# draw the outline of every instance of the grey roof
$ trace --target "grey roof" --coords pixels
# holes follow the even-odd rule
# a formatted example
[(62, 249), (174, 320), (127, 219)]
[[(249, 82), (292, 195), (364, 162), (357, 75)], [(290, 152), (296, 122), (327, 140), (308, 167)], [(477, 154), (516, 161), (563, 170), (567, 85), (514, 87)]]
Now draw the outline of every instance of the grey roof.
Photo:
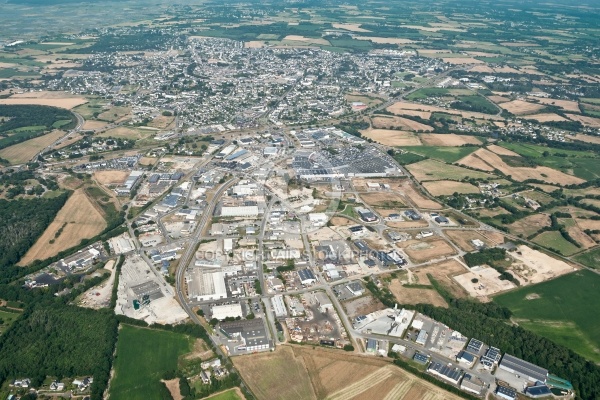
[(462, 373), (460, 369), (449, 366), (438, 362), (434, 362), (429, 366), (428, 370), (437, 372), (439, 374), (453, 381), (458, 381)]
[(419, 363), (424, 364), (426, 364), (427, 363), (429, 359), (427, 355), (416, 352), (413, 358), (413, 360), (414, 360)]
[(511, 388), (502, 386), (498, 386), (495, 393), (502, 394), (511, 398), (516, 398), (517, 393), (516, 390), (515, 390)]
[(313, 273), (310, 269), (304, 269), (298, 271), (298, 274), (301, 280), (302, 281), (312, 279), (312, 280), (316, 280), (316, 279)]
[(466, 351), (460, 351), (457, 355), (457, 359), (461, 359), (466, 360), (470, 362), (473, 362), (475, 358), (476, 357), (472, 354)]
[(474, 338), (472, 338), (469, 342), (467, 346), (467, 350), (472, 353), (477, 354), (481, 349), (483, 345), (483, 343), (481, 341)]
[(505, 354), (501, 361), (500, 366), (501, 367), (507, 368), (515, 371), (522, 375), (527, 376), (538, 381), (545, 382), (548, 374), (548, 370), (508, 354)]

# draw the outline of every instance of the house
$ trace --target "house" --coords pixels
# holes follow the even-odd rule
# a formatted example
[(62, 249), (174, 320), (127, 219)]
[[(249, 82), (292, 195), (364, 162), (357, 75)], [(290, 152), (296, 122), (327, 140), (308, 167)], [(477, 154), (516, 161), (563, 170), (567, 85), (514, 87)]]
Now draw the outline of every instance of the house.
[(56, 391), (60, 391), (64, 390), (65, 386), (65, 384), (61, 382), (53, 381), (50, 386), (50, 390)]

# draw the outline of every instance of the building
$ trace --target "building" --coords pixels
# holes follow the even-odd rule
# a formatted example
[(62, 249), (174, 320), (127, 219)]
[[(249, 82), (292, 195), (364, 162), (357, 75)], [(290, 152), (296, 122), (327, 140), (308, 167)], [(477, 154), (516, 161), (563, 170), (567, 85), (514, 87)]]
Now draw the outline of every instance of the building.
[(498, 386), (495, 393), (498, 398), (509, 400), (515, 400), (517, 397), (517, 392), (513, 389), (508, 387), (502, 386)]
[(139, 184), (143, 175), (143, 171), (132, 171), (129, 176), (124, 183), (115, 190), (118, 196), (126, 196), (131, 194), (131, 192), (136, 185)]
[(483, 342), (474, 338), (472, 338), (469, 342), (466, 349), (469, 352), (473, 354), (479, 354), (479, 353), (483, 347)]
[(363, 221), (368, 222), (373, 222), (377, 220), (376, 216), (373, 212), (368, 209), (361, 207), (357, 207), (355, 210), (359, 215)]
[(489, 347), (486, 351), (483, 357), (481, 357), (481, 364), (487, 369), (491, 369), (496, 365), (497, 365), (501, 358), (501, 355), (500, 350), (494, 347)]
[(221, 208), (221, 217), (254, 217), (258, 216), (259, 212), (258, 206), (225, 206)]
[(426, 355), (418, 352), (417, 351), (413, 357), (413, 359), (414, 361), (420, 364), (425, 365), (429, 362), (429, 356)]
[(323, 292), (317, 292), (315, 295), (316, 300), (319, 305), (319, 308), (321, 312), (326, 313), (328, 310), (333, 308), (332, 302), (331, 301), (327, 294)]
[(309, 216), (309, 220), (313, 226), (317, 227), (322, 226), (326, 224), (328, 220), (328, 216), (324, 213), (310, 213)]
[(275, 315), (278, 318), (287, 316), (287, 312), (284, 300), (282, 295), (276, 295), (271, 298), (271, 301)]
[(548, 376), (548, 370), (508, 354), (505, 354), (498, 367), (503, 370), (526, 378), (534, 383), (539, 382), (545, 383)]
[(376, 340), (372, 339), (367, 339), (366, 342), (366, 352), (376, 352), (378, 348), (378, 344)]
[(421, 329), (418, 334), (417, 338), (415, 342), (418, 344), (422, 345), (426, 345), (425, 344), (428, 338), (428, 332), (423, 329)]
[(476, 357), (472, 354), (468, 352), (463, 350), (458, 353), (456, 359), (459, 363), (462, 363), (471, 366), (474, 364)]
[(360, 296), (364, 293), (364, 289), (360, 282), (358, 281), (353, 281), (349, 283), (346, 287), (354, 296)]
[(485, 383), (480, 379), (469, 374), (465, 374), (461, 383), (460, 388), (465, 391), (473, 393), (477, 395), (481, 394), (485, 387)]
[(237, 303), (227, 304), (213, 306), (211, 310), (212, 318), (216, 318), (218, 320), (223, 320), (227, 318), (232, 318), (243, 317), (243, 314), (241, 304)]
[(311, 285), (315, 283), (316, 282), (316, 278), (314, 274), (311, 270), (307, 268), (308, 269), (299, 270), (298, 273), (300, 280), (303, 285)]
[(552, 393), (549, 387), (545, 385), (536, 385), (529, 387), (525, 388), (525, 393), (528, 397), (535, 398), (540, 398), (545, 397), (552, 396)]
[(262, 318), (257, 318), (250, 320), (244, 320), (228, 322), (224, 322), (219, 325), (221, 332), (230, 340), (241, 344), (236, 344), (234, 343), (232, 347), (237, 351), (244, 351), (251, 352), (261, 350), (267, 350), (270, 346), (270, 342), (268, 338)]
[(439, 362), (432, 362), (426, 371), (430, 373), (453, 384), (457, 385), (460, 380), (463, 372), (459, 369)]
[(221, 299), (227, 297), (226, 285), (224, 280), (225, 275), (223, 271), (217, 270), (213, 270), (205, 271), (197, 269), (192, 275), (185, 278), (188, 285), (189, 298), (197, 301), (201, 301)]

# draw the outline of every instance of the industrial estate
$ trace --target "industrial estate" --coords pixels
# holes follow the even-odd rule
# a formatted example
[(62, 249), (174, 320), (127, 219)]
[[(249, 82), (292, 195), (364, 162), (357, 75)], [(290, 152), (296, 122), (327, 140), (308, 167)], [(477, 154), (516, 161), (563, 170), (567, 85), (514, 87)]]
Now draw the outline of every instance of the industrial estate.
[[(600, 326), (595, 312), (600, 282), (600, 78), (597, 4), (446, 2), (435, 4), (325, 1), (239, 3), (136, 1), (86, 3), (7, 1), (0, 44), (0, 270), (0, 399), (368, 399), (600, 399)], [(57, 28), (23, 27), (33, 16)]]

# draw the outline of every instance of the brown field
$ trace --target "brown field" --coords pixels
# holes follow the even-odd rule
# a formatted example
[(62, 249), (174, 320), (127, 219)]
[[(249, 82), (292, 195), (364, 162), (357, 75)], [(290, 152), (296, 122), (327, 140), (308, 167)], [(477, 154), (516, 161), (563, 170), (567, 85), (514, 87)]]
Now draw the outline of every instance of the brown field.
[(19, 164), (24, 163), (32, 159), (36, 154), (50, 145), (65, 135), (65, 131), (56, 130), (36, 138), (19, 143), (0, 150), (0, 157), (8, 160), (12, 164)]
[(369, 129), (361, 131), (362, 135), (375, 141), (387, 146), (417, 146), (422, 144), (418, 136), (411, 132), (406, 132), (394, 130), (378, 129), (369, 128)]
[(587, 249), (595, 246), (596, 244), (593, 238), (592, 238), (582, 231), (582, 229), (576, 225), (566, 228), (570, 236), (581, 245), (583, 249)]
[(0, 104), (17, 105), (42, 105), (58, 107), (58, 108), (71, 109), (80, 105), (84, 104), (88, 102), (88, 100), (82, 97), (68, 98), (59, 98), (55, 99), (51, 98), (33, 98), (27, 97), (17, 98), (13, 96), (5, 99), (0, 99)]
[(462, 274), (468, 271), (467, 268), (457, 261), (452, 259), (424, 267), (421, 267), (413, 270), (418, 279), (418, 284), (429, 284), (431, 283), (426, 274), (431, 274), (435, 280), (442, 284), (455, 298), (464, 298), (468, 296), (465, 290), (452, 279), (454, 276)]
[(177, 378), (173, 378), (175, 379), (167, 380), (162, 380), (162, 381), (165, 385), (171, 394), (171, 397), (175, 400), (180, 400), (184, 399), (180, 392), (179, 379)]
[(455, 147), (460, 146), (468, 144), (478, 145), (482, 143), (477, 138), (473, 136), (450, 134), (421, 134), (420, 137), (424, 145), (433, 146), (442, 146)]
[(477, 210), (477, 215), (483, 217), (494, 217), (499, 215), (510, 214), (507, 210), (501, 207), (496, 207), (492, 209), (481, 209)]
[(160, 129), (166, 129), (170, 127), (173, 123), (175, 119), (175, 117), (171, 116), (166, 116), (160, 115), (156, 117), (147, 125), (150, 127), (152, 127)]
[(571, 114), (567, 114), (570, 119), (575, 121), (579, 121), (580, 122), (585, 126), (593, 128), (600, 128), (600, 118), (597, 118), (579, 115)]
[(495, 145), (490, 145), (486, 146), (486, 148), (491, 151), (499, 155), (502, 155), (519, 157), (521, 156), (517, 153), (503, 147)]
[(84, 130), (94, 130), (94, 131), (102, 129), (106, 127), (107, 123), (102, 121), (88, 120), (86, 120), (82, 128)]
[(418, 398), (406, 396), (417, 393), (431, 400), (455, 400), (457, 397), (392, 365), (387, 359), (342, 352), (338, 350), (300, 346), (281, 345), (275, 352), (234, 357), (232, 361), (242, 376), (258, 399), (328, 399), (332, 400), (375, 399), (415, 400)]
[(367, 40), (371, 41), (375, 43), (386, 44), (399, 44), (397, 45), (414, 43), (414, 41), (408, 39), (396, 38), (374, 37), (362, 36), (358, 36), (354, 38), (357, 40)]
[(369, 193), (361, 193), (360, 197), (367, 205), (372, 206), (376, 206), (388, 208), (399, 208), (406, 207), (404, 200), (401, 196), (395, 193), (391, 192), (371, 192)]
[(496, 72), (492, 68), (486, 65), (477, 65), (470, 69), (469, 71), (474, 72), (487, 73), (491, 73), (489, 74)]
[(249, 48), (261, 48), (265, 46), (266, 44), (266, 42), (262, 41), (249, 41), (244, 43), (244, 47)]
[(467, 166), (471, 168), (474, 168), (478, 170), (489, 172), (493, 172), (495, 168), (481, 159), (475, 152), (470, 154), (456, 162), (456, 164)]
[(158, 160), (158, 158), (154, 157), (143, 157), (139, 159), (139, 164), (144, 165), (154, 165)]
[(420, 263), (456, 254), (454, 249), (445, 239), (438, 237), (432, 237), (427, 239), (417, 240), (410, 240), (400, 243), (399, 245), (414, 263)]
[[(98, 135), (100, 137), (108, 137), (128, 139), (142, 139), (148, 135), (142, 135), (140, 131), (128, 128), (122, 127), (118, 127), (103, 132)], [(149, 130), (149, 134), (153, 134), (155, 133)]]
[[(394, 221), (386, 222), (386, 225), (391, 228), (402, 229), (416, 228), (420, 228), (427, 227), (428, 225), (427, 221), (421, 219), (421, 220), (414, 221), (410, 220), (406, 221)], [(377, 210), (379, 214), (383, 213), (379, 210)]]
[(114, 106), (109, 109), (105, 111), (98, 115), (97, 119), (110, 122), (116, 122), (118, 123), (128, 119), (131, 117), (131, 107)]
[(480, 113), (455, 110), (440, 107), (400, 101), (388, 107), (387, 110), (397, 115), (413, 115), (406, 111), (409, 110), (427, 112), (440, 112), (449, 114), (460, 115), (465, 118), (478, 118), (488, 120), (496, 120), (501, 121), (505, 119), (498, 116)]
[(378, 128), (399, 128), (411, 131), (433, 131), (433, 128), (431, 126), (414, 121), (410, 119), (394, 116), (378, 116), (372, 118), (373, 127)]
[(337, 23), (332, 23), (332, 27), (338, 29), (342, 29), (355, 32), (370, 32), (370, 31), (366, 29), (360, 28), (361, 24), (338, 23)]
[(484, 231), (458, 230), (445, 230), (444, 232), (447, 237), (455, 244), (464, 251), (475, 251), (476, 247), (472, 243), (471, 241), (477, 239), (482, 241), (488, 246), (493, 246), (499, 244), (503, 242), (503, 240), (498, 241), (497, 238), (492, 238), (483, 235)]
[(540, 229), (544, 227), (550, 226), (550, 217), (545, 214), (533, 214), (517, 221), (507, 226), (510, 232), (517, 235), (522, 234), (526, 237), (534, 233)]
[(540, 103), (546, 105), (553, 105), (561, 108), (566, 111), (574, 112), (575, 113), (579, 113), (580, 111), (579, 107), (578, 102), (574, 101), (554, 99), (548, 98), (536, 98)]
[(515, 115), (522, 115), (533, 114), (544, 108), (544, 104), (537, 104), (528, 102), (521, 100), (513, 100), (515, 101), (506, 102), (498, 105), (502, 108)]
[[(82, 239), (86, 238), (90, 238), (101, 232), (106, 226), (106, 221), (101, 213), (84, 193), (83, 189), (77, 189), (71, 196), (42, 235), (19, 262), (19, 265), (26, 265), (35, 260), (42, 260), (55, 255), (62, 251), (79, 244)], [(67, 224), (58, 238), (55, 238), (55, 234), (65, 223)], [(50, 244), (51, 239), (56, 241)]]
[(492, 96), (487, 96), (488, 99), (497, 104), (508, 102), (510, 101), (510, 99), (505, 97), (494, 95)]
[(539, 122), (563, 121), (567, 121), (567, 119), (557, 114), (551, 113), (541, 113), (543, 114), (528, 115), (524, 118), (526, 118), (530, 120), (535, 120)]
[(550, 193), (560, 188), (560, 187), (552, 185), (538, 184), (533, 184), (531, 185), (537, 188), (538, 188), (547, 193)]
[(410, 181), (404, 181), (401, 186), (402, 191), (408, 198), (417, 208), (432, 209), (438, 209), (442, 206), (437, 202), (430, 199), (421, 194), (413, 185)]
[(511, 272), (514, 272), (522, 286), (542, 282), (573, 271), (578, 269), (564, 261), (556, 259), (546, 254), (524, 245), (518, 245), (518, 251), (509, 253), (515, 260), (511, 267)]
[(470, 155), (458, 161), (457, 163), (474, 168), (479, 168), (480, 162), (472, 162), (476, 158), (488, 164), (489, 168), (482, 170), (487, 171), (494, 168), (500, 170), (503, 174), (512, 176), (513, 180), (522, 181), (529, 179), (536, 179), (544, 181), (564, 185), (584, 183), (584, 180), (551, 168), (542, 166), (538, 166), (534, 168), (528, 167), (512, 167), (507, 164), (496, 154), (486, 149), (481, 148)]
[(399, 280), (394, 280), (388, 287), (400, 304), (416, 304), (423, 303), (430, 304), (441, 307), (448, 307), (447, 303), (435, 289), (426, 289), (405, 287)]
[(441, 180), (443, 181), (432, 181), (423, 183), (423, 185), (431, 195), (436, 196), (452, 195), (456, 192), (464, 194), (473, 193), (479, 193), (479, 188), (469, 183), (453, 181), (445, 180), (447, 181)]
[(289, 35), (285, 37), (284, 37), (282, 41), (281, 40), (282, 44), (286, 44), (288, 42), (300, 42), (308, 44), (330, 45), (329, 41), (326, 40), (321, 38), (312, 38), (296, 35)]
[(578, 134), (573, 138), (576, 140), (589, 143), (600, 144), (600, 136), (594, 136), (582, 134)]
[(420, 117), (424, 119), (430, 119), (432, 112), (428, 111), (408, 110), (403, 110), (399, 113), (406, 116), (415, 116)]
[[(492, 301), (490, 297), (498, 293), (516, 288), (516, 285), (508, 280), (500, 280), (500, 273), (491, 267), (481, 266), (473, 269), (470, 271), (454, 277), (454, 280), (466, 290), (469, 294), (469, 295), (478, 299), (483, 302), (487, 302)], [(474, 279), (478, 279), (476, 283), (471, 282)]]
[(96, 181), (102, 185), (121, 184), (126, 180), (129, 175), (129, 172), (124, 170), (106, 170), (94, 172), (94, 177)]

